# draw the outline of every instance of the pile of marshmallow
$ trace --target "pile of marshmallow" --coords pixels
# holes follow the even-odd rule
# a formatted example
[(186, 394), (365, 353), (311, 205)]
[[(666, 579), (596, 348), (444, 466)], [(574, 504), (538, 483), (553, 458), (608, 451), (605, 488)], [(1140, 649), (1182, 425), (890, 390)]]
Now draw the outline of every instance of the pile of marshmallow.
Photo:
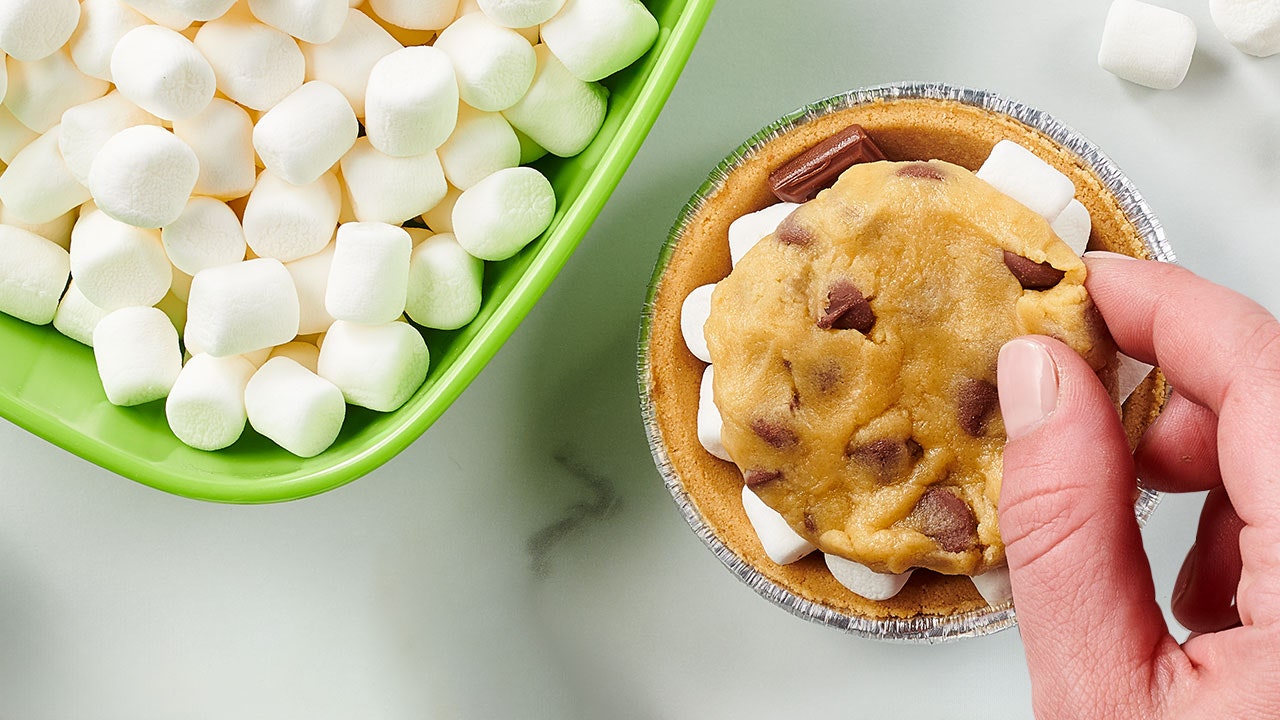
[[(1079, 255), (1085, 251), (1093, 225), (1087, 208), (1075, 198), (1075, 186), (1069, 178), (1018, 143), (1006, 140), (997, 143), (976, 175), (1046, 219), (1056, 234)], [(707, 452), (723, 461), (734, 462), (722, 442), (723, 421), (713, 393), (714, 366), (706, 341), (703, 327), (709, 316), (715, 283), (692, 289), (681, 307), (681, 330), (687, 347), (694, 356), (708, 364), (701, 381), (697, 423), (698, 439)], [(766, 505), (745, 483), (742, 489), (743, 509), (769, 559), (781, 565), (793, 563), (817, 549), (814, 545), (794, 531), (781, 514)], [(875, 602), (893, 598), (911, 577), (913, 570), (898, 574), (877, 573), (860, 563), (827, 553), (823, 560), (835, 579), (852, 592)], [(735, 266), (752, 247), (773, 234), (780, 223), (800, 205), (782, 202), (738, 218), (729, 225), (728, 238), (731, 260)], [(971, 578), (982, 597), (993, 607), (1012, 599), (1007, 568), (999, 568)], [(1118, 389), (1123, 402), (1151, 372), (1152, 366), (1120, 354)]]
[[(1191, 63), (1197, 40), (1197, 27), (1191, 18), (1176, 11), (1137, 0), (1114, 0), (1106, 18), (1098, 59), (1100, 67), (1124, 79), (1151, 88), (1164, 90), (1176, 88), (1183, 81)], [(1242, 52), (1259, 57), (1266, 57), (1280, 52), (1280, 0), (1209, 0), (1209, 11), (1214, 24), (1227, 40)]]
[(167, 422), (180, 441), (204, 451), (225, 448), (240, 438), (246, 423), (296, 456), (314, 457), (337, 439), (349, 404), (387, 413), (405, 404), (427, 377), (429, 353), (418, 326), (452, 331), (472, 321), (481, 306), (483, 262), (508, 259), (548, 229), (557, 207), (553, 187), (538, 170), (522, 166), (548, 153), (566, 158), (582, 151), (596, 135), (606, 114), (607, 91), (598, 81), (639, 59), (657, 38), (658, 23), (638, 0), (390, 0), (165, 0), (0, 0), (0, 236), (0, 311), (91, 345), (107, 399), (126, 407), (166, 398)]

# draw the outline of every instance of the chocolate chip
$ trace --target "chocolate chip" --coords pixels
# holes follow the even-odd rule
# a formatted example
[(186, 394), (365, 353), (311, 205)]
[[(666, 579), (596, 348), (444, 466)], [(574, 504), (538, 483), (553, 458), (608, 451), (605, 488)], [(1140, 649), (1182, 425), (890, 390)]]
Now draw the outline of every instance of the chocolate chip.
[(1054, 268), (1047, 262), (1037, 263), (1027, 258), (1005, 250), (1003, 254), (1004, 263), (1025, 290), (1042, 290), (1054, 287), (1065, 277), (1065, 271)]
[(814, 381), (820, 392), (827, 393), (834, 389), (841, 382), (843, 375), (842, 368), (838, 362), (831, 360), (826, 363), (814, 373)]
[(869, 332), (876, 319), (868, 301), (857, 287), (847, 280), (838, 280), (828, 292), (826, 307), (822, 316), (817, 319), (817, 327), (824, 329), (853, 329), (865, 334)]
[(775, 231), (774, 236), (777, 241), (783, 244), (803, 247), (810, 245), (813, 241), (812, 234), (794, 219), (794, 213), (782, 221)]
[(848, 449), (847, 453), (850, 458), (874, 472), (879, 480), (888, 481), (905, 474), (910, 468), (910, 464), (922, 457), (923, 451), (920, 445), (912, 439), (901, 440), (888, 438), (883, 438), (869, 443)]
[(805, 528), (811, 535), (816, 534), (817, 530), (816, 520), (814, 518), (810, 513), (806, 512), (803, 516), (803, 523)]
[(744, 482), (749, 487), (755, 487), (781, 479), (784, 474), (778, 470), (751, 469), (744, 472)]
[(885, 156), (871, 140), (864, 128), (854, 124), (801, 153), (771, 173), (768, 180), (771, 189), (778, 198), (787, 202), (803, 203), (814, 198), (820, 191), (834, 184), (839, 175), (854, 164), (884, 160)]
[(896, 175), (903, 177), (941, 181), (946, 179), (942, 172), (931, 164), (926, 162), (915, 162), (904, 165), (896, 171)]
[(907, 524), (935, 541), (945, 552), (962, 552), (974, 546), (977, 541), (977, 522), (972, 510), (964, 500), (952, 491), (944, 487), (933, 486), (924, 493), (907, 519)]
[(752, 422), (751, 428), (753, 432), (768, 444), (776, 449), (785, 449), (795, 446), (798, 442), (798, 438), (794, 431), (779, 423), (760, 418)]
[(989, 417), (998, 408), (998, 392), (996, 386), (989, 381), (971, 378), (964, 381), (959, 387), (957, 400), (959, 424), (967, 433), (975, 437), (982, 436)]

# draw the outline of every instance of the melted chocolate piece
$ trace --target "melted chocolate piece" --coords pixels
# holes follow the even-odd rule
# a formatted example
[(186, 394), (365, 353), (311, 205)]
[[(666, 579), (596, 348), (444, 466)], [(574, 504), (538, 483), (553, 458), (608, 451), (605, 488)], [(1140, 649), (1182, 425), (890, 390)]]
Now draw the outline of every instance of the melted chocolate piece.
[(831, 186), (844, 171), (855, 164), (885, 160), (885, 156), (871, 140), (863, 127), (854, 124), (801, 153), (771, 173), (768, 180), (770, 188), (777, 197), (786, 202), (803, 203), (813, 199), (821, 190)]
[(795, 220), (793, 214), (782, 221), (775, 231), (774, 236), (777, 241), (783, 244), (804, 247), (812, 243), (813, 239), (812, 234)]
[(872, 470), (881, 481), (888, 481), (909, 471), (911, 464), (923, 457), (923, 450), (917, 442), (910, 438), (903, 440), (884, 438), (859, 446), (849, 448), (847, 452), (849, 457)]
[(1054, 268), (1047, 262), (1037, 263), (1027, 258), (1005, 250), (1003, 254), (1004, 263), (1023, 288), (1030, 290), (1045, 290), (1055, 286), (1065, 277), (1065, 271)]
[(989, 417), (998, 407), (998, 395), (996, 386), (989, 381), (971, 378), (963, 382), (958, 389), (957, 405), (959, 424), (967, 433), (975, 437), (982, 437)]
[(752, 422), (751, 427), (753, 432), (773, 448), (778, 449), (785, 449), (795, 446), (798, 442), (798, 437), (791, 429), (779, 423), (760, 418)]
[(827, 305), (822, 316), (817, 319), (817, 327), (824, 329), (849, 329), (856, 330), (864, 334), (868, 333), (874, 324), (875, 316), (868, 301), (857, 287), (847, 280), (841, 280), (836, 282), (828, 293)]
[(749, 487), (755, 487), (781, 479), (783, 475), (782, 471), (776, 470), (753, 469), (745, 471), (743, 475), (745, 484)]
[(935, 541), (945, 552), (962, 552), (973, 547), (977, 541), (977, 521), (969, 505), (955, 493), (945, 487), (933, 486), (924, 493), (907, 519), (907, 524)]
[(898, 176), (903, 177), (941, 181), (945, 179), (944, 174), (938, 169), (932, 165), (926, 162), (915, 162), (903, 166), (898, 169), (896, 173)]

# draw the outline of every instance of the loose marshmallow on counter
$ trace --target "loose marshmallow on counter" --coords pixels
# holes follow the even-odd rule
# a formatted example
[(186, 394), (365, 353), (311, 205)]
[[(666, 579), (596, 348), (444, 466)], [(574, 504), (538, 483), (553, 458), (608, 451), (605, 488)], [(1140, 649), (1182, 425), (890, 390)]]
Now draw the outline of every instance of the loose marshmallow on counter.
[(339, 34), (331, 41), (321, 44), (302, 43), (301, 50), (305, 58), (306, 80), (323, 80), (340, 90), (346, 97), (357, 117), (365, 117), (365, 98), (371, 70), (383, 57), (402, 48), (400, 43), (372, 19), (359, 10), (351, 9)]
[(582, 152), (598, 132), (603, 122), (606, 110), (607, 90), (598, 84), (584, 82), (573, 76), (545, 45), (537, 45), (535, 51), (538, 61), (534, 79), (527, 93), (516, 103), (502, 112), (514, 128), (526, 134), (538, 144), (556, 156), (569, 157)]
[(703, 447), (712, 455), (720, 459), (733, 462), (722, 441), (723, 421), (721, 414), (714, 400), (713, 386), (714, 378), (714, 366), (708, 366), (704, 372), (701, 382), (697, 420), (697, 430), (698, 438)]
[(407, 323), (391, 322), (379, 325), (364, 325), (338, 320), (329, 329), (320, 352), (318, 374), (336, 385), (348, 403), (380, 412), (389, 412), (398, 409), (416, 392), (426, 378), (429, 367), (429, 351), (420, 333)]
[(102, 147), (93, 161), (89, 175), (88, 187), (99, 210), (122, 222), (145, 228), (161, 228), (180, 217), (199, 175), (199, 163), (194, 151), (172, 133), (160, 127), (141, 125), (123, 130), (110, 138)]
[(742, 491), (742, 501), (744, 510), (765, 552), (772, 561), (780, 565), (790, 564), (809, 554), (816, 549), (814, 545), (797, 534), (779, 513), (766, 505), (750, 488), (744, 485)]
[(1150, 88), (1166, 90), (1175, 88), (1183, 81), (1191, 63), (1196, 43), (1197, 29), (1191, 18), (1175, 11), (1136, 0), (1114, 0), (1107, 15), (1098, 56), (1098, 63), (1104, 69), (1121, 78)]
[(652, 46), (658, 35), (660, 25), (639, 0), (568, 0), (554, 17), (542, 24), (540, 30), (543, 41), (574, 76), (584, 81), (596, 81), (623, 69), (639, 58)]
[(199, 162), (199, 175), (193, 193), (228, 200), (244, 197), (251, 192), (256, 182), (257, 170), (252, 142), (254, 126), (247, 112), (233, 102), (215, 97), (208, 107), (199, 115), (173, 123), (173, 133), (194, 151)]
[(703, 328), (710, 314), (712, 294), (716, 286), (715, 284), (707, 284), (696, 288), (687, 295), (682, 305), (681, 314), (681, 330), (686, 346), (695, 357), (707, 363), (712, 363)]
[(1272, 0), (1210, 0), (1209, 9), (1212, 20), (1222, 34), (1238, 49), (1248, 54), (1260, 57), (1266, 57), (1280, 52), (1280, 4)]
[(332, 265), (326, 291), (325, 306), (329, 314), (337, 320), (373, 325), (395, 321), (405, 312), (412, 243), (406, 230), (393, 225), (374, 222), (357, 222), (342, 225), (338, 228)]
[(181, 31), (186, 29), (194, 22), (194, 18), (182, 11), (174, 0), (122, 0), (128, 5), (145, 16), (154, 23), (175, 31)]
[(1077, 255), (1085, 253), (1091, 232), (1091, 217), (1087, 208), (1077, 200), (1073, 199), (1062, 212), (1051, 223), (1051, 228)]
[(527, 40), (512, 30), (495, 24), (482, 13), (472, 13), (458, 19), (441, 33), (434, 46), (448, 55), (456, 71), (460, 98), (474, 108), (487, 111), (500, 111), (514, 105), (529, 89), (534, 77), (538, 60), (533, 48)]
[(248, 8), (258, 20), (305, 42), (314, 43), (324, 43), (333, 40), (339, 33), (345, 21), (350, 6), (346, 0), (248, 0)]
[(499, 25), (515, 29), (521, 29), (539, 25), (553, 17), (565, 5), (565, 0), (478, 0), (478, 7), (490, 20)]
[(388, 156), (374, 148), (367, 137), (361, 137), (339, 163), (356, 219), (363, 222), (382, 222), (398, 225), (435, 207), (446, 196), (447, 184), (437, 154), (433, 151), (418, 156), (402, 158)]
[(983, 598), (990, 606), (995, 607), (1013, 599), (1008, 567), (1000, 567), (971, 578), (975, 587)]
[(458, 118), (459, 84), (448, 55), (434, 46), (403, 48), (384, 57), (373, 67), (368, 80), (365, 105), (365, 129), (371, 144), (385, 154), (397, 157), (415, 156), (435, 150), (451, 136)]
[(55, 126), (22, 149), (13, 159), (0, 177), (0, 201), (7, 210), (28, 224), (41, 224), (52, 221), (90, 199), (90, 192), (74, 178), (63, 160), (58, 148), (61, 127)]
[(500, 113), (483, 112), (462, 104), (458, 110), (456, 128), (437, 152), (446, 178), (452, 186), (465, 190), (498, 170), (520, 166), (520, 143), (509, 123)]
[(241, 224), (234, 212), (224, 202), (208, 197), (192, 197), (178, 219), (163, 228), (161, 237), (167, 255), (174, 267), (189, 275), (194, 275), (204, 269), (239, 262), (245, 259), (246, 245)]
[(406, 313), (413, 321), (427, 328), (451, 330), (460, 328), (472, 321), (480, 309), (482, 299), (483, 261), (467, 253), (458, 243), (452, 234), (442, 233), (428, 237), (417, 244), (411, 255)]
[(207, 107), (216, 92), (216, 80), (213, 68), (192, 42), (178, 32), (154, 25), (146, 25), (131, 30), (120, 39), (111, 56), (111, 74), (119, 92), (141, 108), (164, 120), (182, 120), (196, 115)]
[(554, 191), (548, 180), (535, 168), (517, 167), (500, 170), (462, 192), (454, 207), (452, 221), (456, 240), (472, 255), (485, 260), (505, 260), (521, 250), (549, 227), (556, 211), (556, 199)]
[(33, 131), (14, 117), (7, 107), (0, 105), (0, 161), (10, 165), (20, 151), (41, 135)]
[(334, 320), (325, 307), (325, 299), (335, 251), (335, 245), (331, 243), (320, 252), (285, 264), (293, 280), (299, 298), (300, 310), (299, 335), (307, 335), (326, 332)]
[(421, 215), (422, 221), (432, 230), (439, 233), (452, 233), (453, 229), (452, 218), (453, 209), (458, 199), (461, 195), (461, 190), (451, 185), (447, 189), (446, 195), (432, 208)]
[(33, 131), (44, 133), (58, 123), (63, 113), (70, 108), (103, 96), (111, 86), (107, 82), (84, 74), (75, 67), (67, 50), (63, 49), (39, 60), (28, 62), (7, 61), (8, 86), (3, 105), (21, 122)]
[(98, 322), (93, 333), (93, 345), (99, 376), (109, 401), (117, 406), (131, 406), (153, 401), (167, 396), (183, 367), (178, 335), (165, 313), (153, 307), (128, 307), (112, 311)]
[(112, 81), (110, 66), (112, 53), (119, 40), (132, 29), (149, 23), (146, 17), (118, 0), (83, 0), (81, 7), (81, 20), (70, 40), (69, 47), (70, 55), (77, 68), (84, 74), (107, 81)]
[(298, 333), (300, 313), (298, 295), (289, 272), (277, 259), (260, 258), (204, 270), (193, 277), (188, 306), (188, 320), (184, 336), (188, 346), (218, 357), (242, 354), (276, 346), (291, 341)]
[(53, 321), (64, 289), (67, 285), (70, 265), (67, 251), (51, 241), (22, 229), (0, 225), (0, 290), (0, 311), (29, 323), (43, 326)]
[(284, 263), (319, 252), (330, 242), (336, 229), (342, 201), (342, 189), (334, 172), (325, 173), (315, 181), (303, 186), (293, 185), (265, 169), (261, 174), (244, 210), (243, 229), (248, 246), (258, 256), (275, 258)]
[(246, 424), (245, 389), (258, 368), (241, 356), (218, 358), (205, 354), (197, 354), (192, 357), (182, 369), (168, 396), (165, 407), (168, 425), (178, 439), (190, 447), (206, 451), (214, 451), (230, 446), (240, 438)]
[(271, 351), (268, 359), (278, 357), (287, 357), (314, 373), (318, 371), (318, 365), (320, 349), (309, 342), (295, 341), (275, 347)]
[(830, 554), (824, 554), (824, 560), (829, 570), (838, 582), (851, 591), (869, 600), (878, 601), (888, 600), (898, 594), (914, 572), (910, 570), (900, 574), (887, 574), (877, 573), (858, 563)]
[(349, 104), (340, 91), (323, 81), (312, 81), (303, 85), (263, 115), (253, 129), (253, 145), (266, 168), (285, 181), (297, 185), (310, 184), (331, 169), (353, 145), (358, 135), (359, 125)]
[(228, 15), (200, 26), (194, 42), (195, 47), (206, 57), (214, 72), (218, 89), (231, 100), (254, 110), (268, 110), (302, 85), (306, 71), (306, 64), (297, 42), (290, 36), (233, 10)]
[(774, 233), (781, 222), (797, 208), (800, 204), (785, 202), (781, 202), (758, 211), (741, 216), (731, 223), (728, 229), (728, 241), (732, 264), (736, 266), (742, 257), (762, 239)]
[(71, 280), (58, 306), (52, 321), (53, 327), (66, 336), (82, 344), (92, 347), (93, 332), (99, 321), (109, 313), (93, 304), (80, 292), (76, 282)]
[(132, 102), (121, 93), (113, 91), (100, 98), (68, 109), (62, 116), (59, 144), (61, 154), (69, 170), (81, 184), (87, 184), (93, 160), (108, 140), (122, 130), (139, 125), (161, 126), (161, 120)]
[(426, 29), (435, 30), (446, 28), (454, 18), (457, 10), (458, 0), (369, 0), (369, 6), (378, 16), (395, 25), (410, 29)]
[(81, 215), (72, 231), (71, 271), (81, 291), (90, 302), (107, 311), (132, 306), (152, 306), (161, 300), (171, 287), (173, 272), (157, 231), (139, 228), (117, 221), (100, 211), (92, 210)]
[(0, 51), (18, 60), (25, 61), (39, 60), (55, 52), (68, 41), (76, 27), (81, 15), (80, 3), (76, 0), (5, 0), (0, 6)]
[(1123, 354), (1117, 354), (1119, 362), (1117, 384), (1119, 401), (1123, 403), (1147, 377), (1154, 368), (1153, 366)]
[(329, 381), (322, 378), (287, 357), (277, 357), (267, 361), (252, 377), (246, 387), (244, 398), (249, 423), (259, 433), (273, 441), (289, 452), (304, 458), (318, 455), (330, 446), (338, 436), (345, 418), (346, 408), (342, 392)]
[(1068, 177), (1021, 145), (1009, 140), (1001, 140), (992, 149), (988, 157), (975, 174), (998, 190), (1014, 199), (1051, 222), (1058, 218), (1074, 197), (1076, 188)]

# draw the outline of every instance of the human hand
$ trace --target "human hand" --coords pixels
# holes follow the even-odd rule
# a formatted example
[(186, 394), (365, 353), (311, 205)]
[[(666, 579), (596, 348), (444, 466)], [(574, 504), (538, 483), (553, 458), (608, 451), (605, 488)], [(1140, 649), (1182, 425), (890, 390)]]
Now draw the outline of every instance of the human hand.
[[(1013, 340), (1001, 350), (998, 368), (999, 397), (1007, 435), (999, 516), (1038, 718), (1280, 718), (1280, 323), (1260, 305), (1175, 266), (1102, 254), (1090, 255), (1087, 287), (1123, 353), (1160, 366), (1175, 391), (1132, 455), (1109, 397), (1087, 364), (1065, 345), (1043, 336)], [(1133, 512), (1135, 469), (1148, 487), (1173, 492), (1209, 490), (1194, 543), (1179, 576), (1172, 600), (1174, 616), (1196, 634), (1180, 646), (1170, 634), (1154, 596), (1154, 585)]]

